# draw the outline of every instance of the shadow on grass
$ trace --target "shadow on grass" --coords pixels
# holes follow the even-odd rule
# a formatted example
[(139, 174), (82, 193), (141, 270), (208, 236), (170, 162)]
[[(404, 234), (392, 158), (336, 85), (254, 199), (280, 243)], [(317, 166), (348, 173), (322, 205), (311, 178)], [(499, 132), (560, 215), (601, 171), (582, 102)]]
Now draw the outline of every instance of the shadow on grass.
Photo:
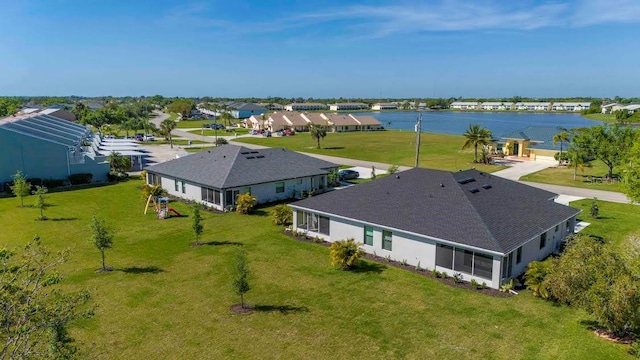
[(49, 218), (49, 221), (71, 221), (78, 220), (78, 218), (76, 217), (61, 217), (59, 218)]
[(582, 320), (578, 323), (586, 328), (593, 331), (599, 329), (599, 323), (593, 320)]
[(386, 265), (380, 264), (376, 262), (369, 261), (359, 260), (356, 266), (349, 270), (354, 273), (372, 273), (379, 274), (383, 272), (387, 267)]
[(149, 266), (143, 267), (133, 266), (135, 267), (130, 267), (119, 269), (117, 270), (120, 271), (130, 274), (146, 274), (148, 273), (153, 274), (157, 274), (163, 272), (164, 272), (164, 270), (155, 266)]
[(253, 310), (257, 312), (278, 312), (286, 315), (292, 313), (296, 313), (307, 312), (310, 310), (306, 307), (299, 307), (287, 305), (254, 305)]
[(340, 150), (346, 148), (342, 146), (337, 146), (335, 147), (325, 147), (322, 149), (329, 150)]
[(215, 246), (234, 245), (239, 246), (243, 246), (244, 244), (239, 242), (229, 241), (207, 241), (209, 242), (204, 242), (200, 243), (200, 245)]
[(250, 215), (259, 216), (268, 216), (269, 214), (266, 210), (262, 209), (253, 209), (250, 214)]

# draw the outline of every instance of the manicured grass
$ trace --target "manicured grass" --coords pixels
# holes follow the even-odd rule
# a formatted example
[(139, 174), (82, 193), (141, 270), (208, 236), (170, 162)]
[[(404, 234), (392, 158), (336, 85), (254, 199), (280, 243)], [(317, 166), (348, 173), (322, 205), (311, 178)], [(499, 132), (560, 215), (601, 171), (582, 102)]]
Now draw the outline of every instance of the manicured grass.
[[(209, 358), (275, 358), (346, 359), (368, 357), (376, 358), (499, 359), (529, 358), (544, 359), (581, 359), (630, 358), (625, 347), (597, 338), (585, 323), (589, 318), (582, 312), (534, 298), (526, 291), (507, 299), (489, 297), (476, 292), (449, 287), (435, 280), (391, 267), (369, 267), (370, 271), (346, 272), (329, 267), (329, 249), (315, 244), (298, 242), (280, 233), (282, 228), (271, 224), (267, 207), (250, 216), (204, 212), (204, 241), (212, 244), (192, 248), (191, 218), (187, 217), (157, 220), (154, 213), (143, 215), (144, 202), (138, 189), (140, 181), (133, 180), (121, 184), (90, 189), (49, 194), (47, 216), (61, 221), (35, 221), (38, 210), (30, 208), (16, 208), (20, 201), (15, 198), (0, 199), (0, 218), (4, 246), (17, 249), (37, 233), (51, 250), (73, 248), (71, 260), (60, 268), (64, 281), (63, 291), (90, 288), (96, 316), (72, 324), (71, 333), (79, 347), (79, 358), (108, 359), (169, 358), (184, 359)], [(242, 246), (249, 256), (252, 288), (245, 300), (262, 308), (250, 315), (235, 315), (228, 310), (239, 299), (231, 291), (235, 246)], [(116, 233), (113, 250), (107, 251), (107, 265), (115, 267), (115, 272), (98, 274), (93, 271), (101, 265), (99, 253), (88, 241), (88, 224), (93, 212), (106, 219)], [(191, 209), (181, 202), (170, 205), (187, 216)]]
[(616, 122), (616, 119), (614, 114), (609, 114), (595, 113), (597, 114), (593, 114), (581, 115), (584, 117), (592, 120), (606, 122)]
[[(265, 138), (240, 138), (236, 141), (275, 147), (284, 147), (292, 150), (313, 153), (406, 166), (413, 166), (415, 162), (415, 133), (406, 131), (391, 131), (336, 133), (329, 133), (321, 142), (321, 149), (317, 149), (315, 140), (311, 138), (309, 133), (298, 133), (294, 136)], [(423, 133), (421, 139), (420, 167), (424, 167), (454, 171), (474, 167), (482, 171), (491, 172), (503, 169), (502, 166), (473, 164), (473, 149), (467, 150), (460, 150), (464, 141), (463, 136)], [(387, 169), (379, 169), (383, 171)]]
[[(519, 179), (522, 181), (527, 181), (544, 183), (558, 185), (569, 186), (601, 190), (622, 192), (621, 184), (617, 180), (613, 181), (608, 181), (604, 180), (608, 172), (608, 168), (599, 160), (595, 160), (591, 162), (592, 167), (584, 167), (584, 171), (578, 170), (576, 180), (573, 180), (574, 169), (565, 166), (549, 168), (530, 174), (524, 176)], [(592, 176), (597, 178), (592, 180)]]
[[(214, 124), (214, 120), (212, 119), (208, 119), (204, 120), (182, 120), (177, 122), (177, 128), (181, 129), (188, 128), (201, 128), (203, 125), (208, 124)], [(217, 124), (222, 124), (222, 122), (218, 120)]]
[(638, 234), (640, 230), (640, 205), (624, 204), (602, 201), (597, 201), (599, 212), (599, 216), (596, 220), (590, 216), (590, 211), (592, 199), (585, 199), (573, 202), (570, 205), (577, 208), (582, 209), (582, 213), (577, 217), (582, 220), (591, 224), (582, 231), (582, 233), (599, 236), (607, 240), (617, 244), (623, 244), (630, 234)]

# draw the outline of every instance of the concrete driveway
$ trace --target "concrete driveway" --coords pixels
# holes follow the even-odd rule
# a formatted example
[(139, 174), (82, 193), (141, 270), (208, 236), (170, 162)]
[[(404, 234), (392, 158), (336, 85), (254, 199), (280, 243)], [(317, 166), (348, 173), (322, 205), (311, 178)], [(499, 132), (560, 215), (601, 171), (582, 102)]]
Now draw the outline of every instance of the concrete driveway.
[(508, 159), (503, 159), (505, 160), (496, 161), (496, 164), (501, 164), (509, 166), (508, 168), (491, 174), (507, 179), (517, 181), (523, 176), (557, 165), (557, 162), (552, 160), (538, 160), (534, 161), (515, 159), (514, 160)]

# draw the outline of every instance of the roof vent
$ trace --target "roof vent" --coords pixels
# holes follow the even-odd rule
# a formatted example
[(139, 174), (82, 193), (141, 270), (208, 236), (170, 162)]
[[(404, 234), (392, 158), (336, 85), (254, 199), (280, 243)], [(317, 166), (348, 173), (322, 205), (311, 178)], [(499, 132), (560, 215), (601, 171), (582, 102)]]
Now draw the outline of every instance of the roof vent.
[(255, 157), (253, 156), (247, 156), (246, 159), (255, 159)]
[(492, 187), (492, 185), (490, 184), (484, 184), (483, 183), (482, 188), (487, 189), (493, 188)]
[(470, 178), (466, 178), (458, 180), (458, 183), (461, 184), (466, 184), (472, 182), (476, 181), (474, 180), (476, 179), (472, 177)]
[(446, 186), (442, 183), (440, 183), (440, 187), (444, 187)]
[(250, 151), (251, 154), (256, 154), (259, 152), (257, 151)]
[(399, 179), (401, 177), (398, 175), (396, 175), (396, 178)]
[(262, 158), (266, 157), (262, 155), (258, 155), (258, 156), (255, 157), (257, 158)]
[(469, 192), (474, 193), (478, 193), (479, 191), (479, 189), (475, 188), (471, 188), (473, 189), (469, 189)]
[(251, 152), (241, 152), (241, 154), (246, 155), (250, 153)]

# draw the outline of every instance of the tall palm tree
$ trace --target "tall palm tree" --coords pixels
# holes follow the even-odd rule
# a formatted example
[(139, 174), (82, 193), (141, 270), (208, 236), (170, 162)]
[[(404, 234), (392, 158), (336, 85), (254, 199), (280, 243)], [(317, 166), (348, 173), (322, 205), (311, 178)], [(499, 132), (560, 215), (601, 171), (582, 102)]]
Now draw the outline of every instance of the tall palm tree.
[(327, 136), (326, 128), (323, 126), (312, 124), (311, 124), (309, 128), (311, 137), (317, 141), (317, 148), (320, 149), (320, 142), (321, 138), (323, 138)]
[(172, 119), (166, 118), (168, 119), (163, 120), (160, 125), (160, 131), (165, 137), (165, 138), (169, 140), (170, 146), (172, 149), (173, 147), (172, 140), (172, 136), (171, 132), (176, 128), (176, 122)]
[(463, 145), (462, 149), (466, 149), (472, 146), (474, 147), (474, 162), (478, 163), (478, 145), (489, 145), (491, 141), (492, 135), (490, 130), (481, 126), (480, 124), (471, 124), (467, 130), (464, 134), (466, 140)]
[(559, 164), (562, 164), (563, 145), (565, 142), (569, 142), (570, 137), (569, 133), (565, 130), (564, 130), (559, 133), (555, 134), (552, 141), (553, 141), (553, 145), (554, 145), (559, 142), (560, 144), (560, 149)]
[(586, 157), (579, 149), (575, 149), (569, 148), (567, 152), (567, 156), (569, 161), (566, 167), (573, 168), (573, 180), (576, 181), (577, 179), (577, 170), (579, 169), (583, 171), (586, 164), (587, 164)]

